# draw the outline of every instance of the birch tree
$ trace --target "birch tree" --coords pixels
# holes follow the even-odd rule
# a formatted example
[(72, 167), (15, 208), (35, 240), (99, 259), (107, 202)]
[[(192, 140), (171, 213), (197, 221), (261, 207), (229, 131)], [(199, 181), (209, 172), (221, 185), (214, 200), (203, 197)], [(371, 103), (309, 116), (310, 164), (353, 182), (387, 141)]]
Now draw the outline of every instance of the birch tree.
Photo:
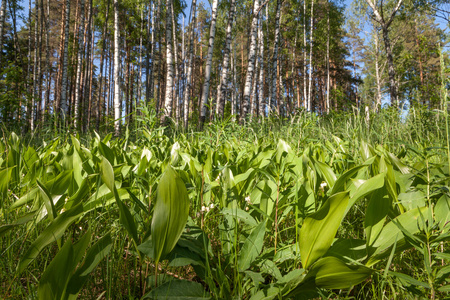
[(191, 86), (192, 77), (193, 61), (193, 57), (194, 35), (194, 27), (196, 23), (196, 0), (193, 0), (191, 5), (192, 13), (192, 20), (190, 24), (189, 35), (189, 45), (188, 56), (187, 67), (186, 84), (184, 94), (184, 102), (183, 100), (184, 108), (184, 126), (187, 131), (188, 127), (189, 105), (189, 98)]
[(278, 55), (278, 51), (280, 36), (280, 22), (281, 8), (281, 4), (282, 0), (277, 0), (276, 12), (275, 25), (275, 34), (274, 47), (272, 59), (272, 68), (271, 72), (272, 76), (271, 81), (272, 79), (272, 87), (271, 92), (272, 90), (272, 101), (276, 101), (277, 106), (279, 107), (279, 103), (280, 99), (278, 98), (279, 96), (276, 85), (277, 81), (277, 69)]
[(81, 80), (82, 64), (82, 56), (84, 48), (83, 42), (84, 38), (84, 0), (80, 0), (80, 20), (78, 33), (78, 37), (77, 64), (76, 78), (75, 89), (75, 100), (73, 109), (74, 111), (74, 125), (75, 129), (78, 129), (79, 110), (79, 106), (80, 100), (82, 94), (81, 90), (82, 86)]
[(229, 66), (230, 57), (231, 35), (234, 18), (235, 4), (235, 0), (230, 0), (230, 6), (226, 31), (226, 37), (222, 67), (221, 77), (220, 78), (219, 91), (217, 99), (217, 109), (216, 114), (222, 118), (224, 113), (224, 108), (227, 89), (228, 66)]
[(218, 0), (213, 0), (212, 6), (212, 10), (209, 40), (207, 56), (206, 60), (205, 77), (201, 99), (202, 107), (201, 105), (200, 123), (201, 127), (205, 121), (206, 117), (207, 104), (208, 100), (210, 84), (212, 59), (215, 37), (216, 26), (217, 8)]
[(68, 79), (68, 53), (69, 31), (69, 27), (70, 5), (70, 0), (66, 0), (65, 7), (64, 24), (64, 35), (63, 58), (62, 76), (61, 83), (61, 87), (60, 106), (61, 104), (60, 118), (63, 124), (65, 124), (68, 111), (67, 91)]
[(173, 96), (173, 64), (172, 41), (172, 27), (171, 6), (172, 0), (167, 0), (166, 3), (166, 54), (166, 80), (164, 110), (163, 114), (165, 122), (170, 117), (172, 112)]
[(386, 53), (387, 57), (388, 66), (389, 86), (391, 102), (395, 102), (395, 104), (398, 108), (399, 103), (398, 94), (398, 89), (396, 81), (396, 74), (394, 65), (393, 54), (393, 50), (391, 45), (391, 41), (389, 35), (390, 27), (395, 16), (402, 4), (403, 0), (397, 0), (395, 6), (390, 12), (386, 11), (386, 8), (383, 1), (379, 3), (375, 2), (377, 0), (365, 0), (368, 4), (372, 10), (373, 16), (375, 21), (380, 25), (381, 29)]
[(6, 1), (8, 0), (2, 0), (2, 3), (0, 7), (0, 58), (2, 55), (3, 38), (4, 32), (4, 25), (6, 17)]
[(259, 0), (254, 0), (254, 4), (253, 11), (251, 27), (250, 32), (250, 43), (247, 69), (244, 88), (242, 110), (241, 123), (245, 122), (248, 113), (250, 101), (250, 96), (252, 88), (252, 83), (254, 74), (256, 53), (257, 39), (257, 25), (259, 9)]
[(120, 53), (119, 44), (120, 33), (119, 30), (119, 0), (114, 0), (114, 125), (115, 135), (118, 136), (120, 135), (120, 80), (119, 76), (120, 64), (119, 51)]

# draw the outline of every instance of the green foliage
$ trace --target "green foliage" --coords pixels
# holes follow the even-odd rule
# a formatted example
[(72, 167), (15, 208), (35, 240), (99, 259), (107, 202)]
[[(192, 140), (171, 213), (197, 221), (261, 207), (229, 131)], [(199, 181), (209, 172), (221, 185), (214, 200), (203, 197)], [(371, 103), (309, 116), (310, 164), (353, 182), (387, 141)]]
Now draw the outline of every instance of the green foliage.
[[(152, 119), (141, 119), (143, 126), (123, 139), (99, 136), (58, 138), (39, 143), (11, 133), (0, 141), (0, 191), (2, 195), (0, 233), (1, 237), (3, 297), (62, 298), (66, 299), (107, 297), (148, 298), (276, 299), (339, 298), (353, 297), (376, 298), (383, 294), (387, 297), (448, 297), (450, 222), (449, 167), (442, 128), (433, 126), (423, 127), (415, 114), (401, 120), (390, 110), (371, 118), (369, 122), (355, 113), (328, 118), (299, 114), (291, 124), (283, 121), (252, 123), (245, 127), (225, 122), (207, 125), (203, 133), (182, 134), (156, 127)], [(391, 126), (401, 130), (396, 137), (380, 135), (378, 131)]]

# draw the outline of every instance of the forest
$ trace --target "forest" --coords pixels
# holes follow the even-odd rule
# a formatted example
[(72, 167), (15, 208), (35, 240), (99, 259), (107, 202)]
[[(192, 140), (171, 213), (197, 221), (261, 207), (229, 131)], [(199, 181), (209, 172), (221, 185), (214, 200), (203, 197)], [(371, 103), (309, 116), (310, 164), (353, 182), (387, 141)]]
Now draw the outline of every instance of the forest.
[(449, 41), (450, 3), (446, 0), (227, 0), (151, 0), (0, 0), (0, 298), (9, 299), (344, 299), (450, 299), (450, 133), (449, 106), (450, 72)]

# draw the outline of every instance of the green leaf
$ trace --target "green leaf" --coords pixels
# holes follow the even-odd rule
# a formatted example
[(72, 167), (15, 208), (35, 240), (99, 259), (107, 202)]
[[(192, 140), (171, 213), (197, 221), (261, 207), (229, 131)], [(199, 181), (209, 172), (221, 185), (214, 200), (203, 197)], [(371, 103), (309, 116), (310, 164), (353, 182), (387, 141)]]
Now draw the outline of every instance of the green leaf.
[(234, 208), (232, 209), (228, 208), (224, 208), (223, 210), (222, 208), (222, 214), (225, 216), (235, 217), (239, 219), (247, 224), (251, 226), (256, 226), (257, 224), (256, 220), (248, 213), (245, 211), (238, 208)]
[(319, 161), (313, 160), (314, 162), (315, 167), (317, 168), (325, 180), (327, 184), (329, 187), (333, 187), (335, 184), (336, 180), (336, 176), (331, 167), (324, 163)]
[(100, 262), (110, 251), (112, 247), (113, 243), (111, 238), (110, 233), (108, 233), (89, 249), (83, 262), (70, 279), (68, 283), (65, 298), (68, 299), (76, 299), (82, 287), (89, 277), (89, 275)]
[(117, 205), (119, 209), (119, 219), (121, 223), (136, 243), (138, 243), (137, 227), (133, 218), (128, 208), (121, 200), (118, 192), (115, 185), (114, 180), (114, 174), (113, 169), (111, 165), (108, 160), (103, 157), (101, 159), (101, 177), (103, 181), (111, 191), (114, 195)]
[(403, 284), (406, 282), (413, 285), (422, 287), (430, 289), (428, 288), (430, 288), (429, 284), (421, 281), (417, 280), (410, 276), (405, 274), (391, 271), (387, 272), (392, 276), (393, 276), (399, 279)]
[(22, 256), (18, 266), (18, 273), (20, 273), (28, 266), (30, 262), (34, 260), (42, 249), (51, 243), (61, 238), (68, 226), (78, 219), (83, 212), (83, 208), (81, 204), (80, 204), (61, 214), (51, 222), (30, 246), (27, 250)]
[(324, 257), (316, 262), (312, 267), (310, 271), (304, 280), (308, 281), (310, 276), (314, 276), (315, 285), (320, 288), (333, 289), (346, 289), (360, 283), (370, 276), (374, 272), (370, 268), (360, 265), (355, 266), (346, 264), (342, 261), (335, 257)]
[(265, 227), (265, 221), (260, 223), (257, 227), (255, 227), (251, 233), (245, 241), (240, 253), (238, 260), (238, 268), (240, 272), (242, 272), (248, 269), (253, 261), (257, 258), (261, 251), (264, 243)]
[(350, 195), (350, 199), (348, 204), (347, 211), (351, 208), (356, 201), (378, 189), (382, 188), (384, 186), (384, 182), (385, 174), (383, 173), (375, 176), (367, 180), (358, 187), (354, 193)]
[(168, 166), (161, 178), (157, 190), (157, 198), (154, 210), (151, 228), (151, 233), (154, 252), (154, 259), (156, 264), (173, 249), (179, 238), (186, 224), (189, 210), (189, 200), (187, 191), (184, 183), (171, 166)]
[(439, 226), (441, 230), (443, 229), (446, 224), (450, 221), (450, 197), (448, 197), (445, 193), (437, 202), (434, 209), (435, 214), (436, 222), (439, 222)]
[(202, 300), (211, 298), (208, 292), (204, 290), (203, 286), (200, 283), (184, 280), (173, 279), (166, 282), (156, 288), (152, 289), (148, 294), (144, 295), (142, 299), (150, 299), (183, 300)]
[(364, 223), (366, 236), (367, 246), (371, 246), (378, 237), (383, 227), (386, 217), (392, 206), (392, 202), (387, 193), (385, 189), (381, 189), (374, 192), (367, 206), (366, 211), (365, 219)]
[(101, 172), (101, 177), (103, 181), (111, 191), (112, 193), (115, 187), (114, 178), (114, 172), (111, 164), (105, 157), (101, 157), (101, 167), (100, 165)]
[(72, 243), (69, 238), (61, 249), (56, 255), (52, 261), (47, 267), (40, 279), (38, 289), (38, 299), (42, 300), (51, 299), (62, 299), (65, 290), (70, 276), (72, 272), (74, 267), (74, 263), (73, 258), (74, 252)]
[(378, 236), (374, 241), (371, 246), (375, 249), (374, 254), (371, 256), (366, 264), (368, 266), (372, 266), (380, 260), (389, 255), (390, 249), (397, 240), (398, 246), (397, 252), (398, 251), (404, 250), (405, 244), (403, 236), (402, 231), (397, 224), (399, 224), (412, 235), (419, 232), (418, 221), (420, 214), (426, 216), (428, 208), (427, 207), (423, 207), (410, 210), (398, 216), (393, 220), (385, 225)]
[(300, 231), (299, 243), (301, 260), (304, 268), (306, 269), (319, 258), (327, 252), (336, 234), (344, 215), (347, 205), (349, 197), (348, 192), (341, 192), (330, 197), (318, 211), (306, 218)]

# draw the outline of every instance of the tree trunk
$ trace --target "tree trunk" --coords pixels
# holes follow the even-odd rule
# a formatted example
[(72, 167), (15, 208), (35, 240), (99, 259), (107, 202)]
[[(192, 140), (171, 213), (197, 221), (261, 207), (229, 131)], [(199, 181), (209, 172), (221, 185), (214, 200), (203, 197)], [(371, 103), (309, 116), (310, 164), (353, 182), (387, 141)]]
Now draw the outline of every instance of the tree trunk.
[(326, 102), (326, 113), (329, 114), (330, 110), (330, 14), (329, 1), (327, 1), (327, 53), (326, 57), (327, 77), (327, 83)]
[[(385, 45), (385, 49), (387, 56), (388, 67), (389, 83), (391, 102), (395, 101), (395, 105), (397, 108), (399, 104), (398, 93), (398, 89), (396, 81), (396, 77), (391, 45), (389, 35), (389, 28), (392, 22), (395, 15), (399, 9), (402, 4), (403, 0), (398, 0), (397, 4), (392, 10), (391, 14), (386, 14), (384, 11), (383, 2), (381, 2), (380, 10), (376, 6), (374, 0), (365, 0), (371, 8), (373, 12), (376, 22), (378, 22), (381, 27), (382, 31), (383, 39)], [(386, 19), (385, 17), (386, 15), (390, 16)]]
[[(4, 25), (6, 17), (6, 1), (8, 0), (2, 0), (2, 3), (0, 9), (0, 58), (2, 54), (3, 39), (4, 29)], [(0, 60), (1, 62), (1, 58)]]
[(206, 117), (206, 113), (208, 101), (211, 73), (212, 58), (215, 38), (216, 24), (217, 8), (218, 0), (213, 0), (212, 5), (212, 11), (210, 29), (208, 49), (206, 61), (205, 76), (205, 80), (203, 85), (203, 89), (201, 99), (201, 105), (200, 123), (200, 127), (202, 127), (205, 121)]
[(120, 71), (119, 48), (119, 40), (120, 36), (119, 27), (119, 0), (114, 0), (114, 123), (115, 137), (120, 135), (120, 86), (119, 69)]
[(277, 88), (278, 66), (277, 68), (278, 56), (278, 50), (280, 38), (280, 26), (281, 4), (281, 0), (277, 0), (276, 16), (275, 21), (275, 28), (274, 47), (272, 59), (272, 72), (271, 70), (272, 76), (272, 101), (277, 103), (276, 104), (278, 109), (278, 114), (280, 113), (279, 109), (280, 105), (279, 92), (279, 85)]
[(232, 29), (234, 18), (235, 4), (235, 0), (230, 0), (230, 6), (227, 25), (226, 32), (226, 40), (225, 44), (223, 60), (222, 65), (222, 70), (220, 80), (219, 91), (217, 99), (217, 109), (216, 113), (219, 118), (223, 118), (224, 113), (224, 109), (227, 87), (228, 67), (230, 59), (230, 53), (231, 37)]
[(165, 97), (163, 117), (165, 122), (167, 122), (169, 117), (170, 117), (172, 112), (173, 98), (173, 63), (172, 40), (172, 23), (171, 10), (172, 0), (166, 0), (166, 8), (167, 6), (166, 15), (166, 66), (167, 64), (166, 71), (167, 69), (166, 76)]
[(314, 19), (313, 16), (314, 0), (312, 0), (311, 3), (310, 27), (310, 42), (309, 63), (309, 73), (308, 94), (308, 107), (307, 109), (310, 113), (312, 109), (312, 98), (311, 100), (312, 94), (312, 81), (313, 65), (312, 61), (313, 47), (313, 40), (314, 42), (313, 35), (313, 23)]
[[(104, 60), (106, 48), (107, 30), (107, 25), (109, 16), (109, 12), (110, 0), (108, 0), (107, 3), (105, 18), (102, 34), (102, 48), (100, 61), (99, 84), (99, 88), (97, 104), (96, 119), (96, 130), (99, 131), (100, 124), (101, 118), (102, 107), (102, 103), (104, 103), (106, 98), (103, 98), (103, 102), (102, 99), (103, 77), (103, 74)], [(108, 80), (105, 80), (107, 84), (108, 84)], [(105, 72), (105, 79), (106, 77), (106, 70)]]
[(175, 73), (173, 103), (173, 109), (175, 110), (174, 117), (176, 123), (178, 126), (179, 118), (179, 95), (178, 91), (179, 87), (179, 82), (180, 82), (179, 78), (178, 51), (178, 43), (176, 33), (176, 25), (173, 6), (173, 1), (171, 1), (171, 15), (172, 23), (173, 41), (174, 51)]
[(264, 107), (264, 38), (263, 25), (263, 21), (262, 12), (259, 18), (260, 23), (258, 28), (258, 32), (259, 54), (260, 65), (259, 74), (259, 83), (258, 104), (259, 111), (258, 114), (259, 116), (264, 117), (265, 108)]
[(67, 86), (68, 84), (68, 53), (69, 31), (69, 27), (70, 5), (70, 0), (66, 0), (65, 8), (64, 25), (65, 28), (64, 31), (65, 38), (64, 36), (63, 57), (63, 63), (62, 72), (61, 85), (60, 106), (61, 104), (60, 118), (63, 125), (66, 125), (66, 118), (68, 114)]
[(84, 15), (84, 0), (80, 0), (80, 20), (78, 32), (78, 36), (77, 65), (76, 77), (75, 90), (75, 100), (73, 109), (74, 111), (74, 126), (75, 130), (78, 130), (79, 109), (82, 92), (82, 83), (81, 79), (82, 67), (82, 59), (84, 47), (83, 43), (84, 39), (84, 22), (85, 24)]
[(248, 61), (247, 71), (245, 81), (243, 97), (242, 110), (241, 123), (244, 123), (247, 117), (250, 101), (251, 87), (253, 79), (254, 73), (256, 53), (257, 39), (257, 24), (258, 16), (257, 12), (259, 11), (259, 0), (254, 0), (254, 6), (253, 10), (251, 27), (250, 32), (250, 43)]
[(194, 29), (196, 17), (196, 0), (193, 0), (191, 5), (192, 9), (192, 16), (193, 16), (189, 31), (189, 45), (187, 65), (186, 86), (184, 93), (184, 102), (183, 100), (184, 108), (184, 125), (186, 131), (188, 128), (189, 104), (189, 98), (191, 87), (192, 76), (193, 62), (193, 57), (194, 35)]

